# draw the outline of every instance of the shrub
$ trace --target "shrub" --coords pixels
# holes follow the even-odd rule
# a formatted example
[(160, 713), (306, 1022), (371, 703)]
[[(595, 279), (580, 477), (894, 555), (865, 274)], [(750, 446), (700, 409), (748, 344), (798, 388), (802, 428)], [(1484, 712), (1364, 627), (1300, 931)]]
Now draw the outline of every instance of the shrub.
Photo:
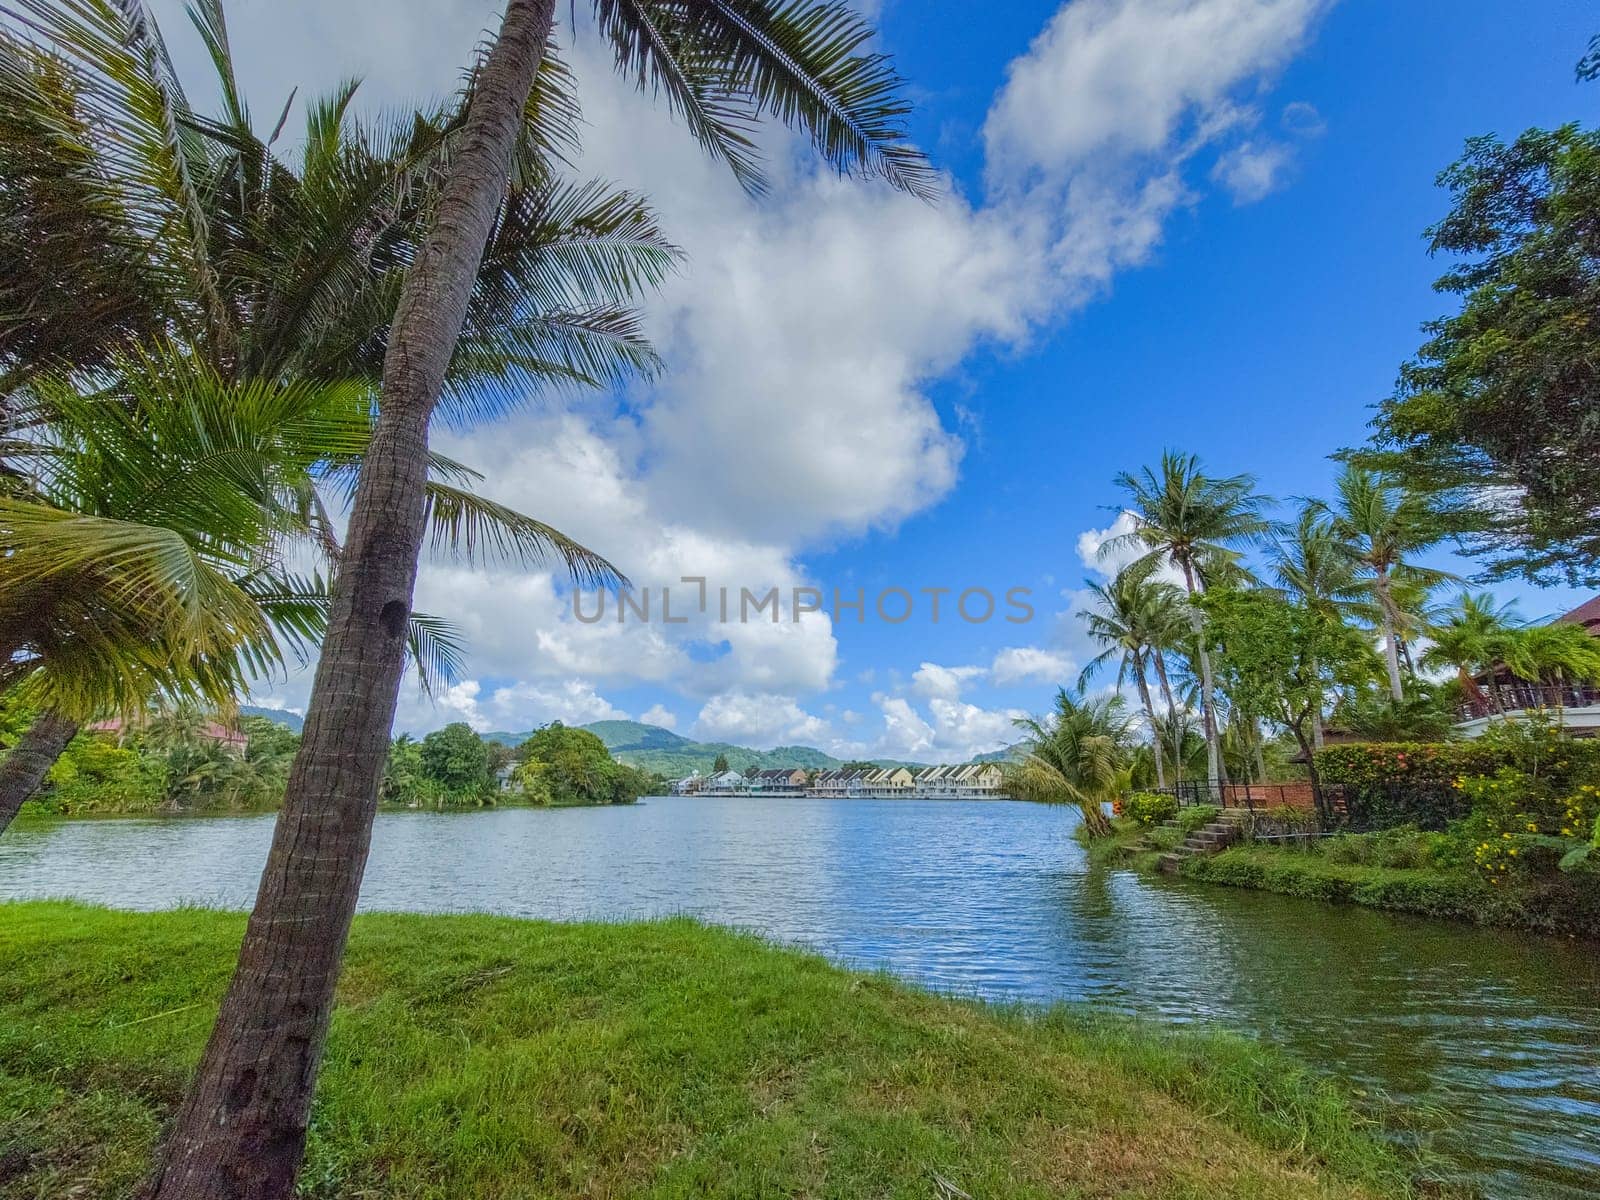
[(1133, 792), (1122, 805), (1123, 814), (1141, 826), (1152, 826), (1177, 817), (1179, 810), (1178, 800), (1172, 796), (1148, 792)]

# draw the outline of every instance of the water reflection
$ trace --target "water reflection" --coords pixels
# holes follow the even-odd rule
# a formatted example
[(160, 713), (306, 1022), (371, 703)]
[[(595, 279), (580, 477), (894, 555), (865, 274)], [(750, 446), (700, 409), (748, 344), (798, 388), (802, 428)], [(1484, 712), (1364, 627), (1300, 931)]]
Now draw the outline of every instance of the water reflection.
[[(812, 947), (853, 964), (880, 966), (939, 989), (1030, 1001), (1092, 998), (1119, 1009), (1180, 1021), (1210, 1021), (1254, 1031), (1364, 1086), (1443, 1109), (1452, 1125), (1441, 1146), (1496, 1196), (1574, 1198), (1600, 1191), (1600, 965), (1591, 946), (1091, 869), (1070, 836), (1074, 815), (1065, 810), (997, 803), (676, 798), (616, 809), (383, 815), (378, 822), (361, 905), (369, 909), (478, 910), (563, 919), (645, 917), (682, 912)], [(188, 903), (248, 906), (270, 837), (271, 817), (16, 824), (0, 842), (0, 896), (66, 895), (137, 909)]]

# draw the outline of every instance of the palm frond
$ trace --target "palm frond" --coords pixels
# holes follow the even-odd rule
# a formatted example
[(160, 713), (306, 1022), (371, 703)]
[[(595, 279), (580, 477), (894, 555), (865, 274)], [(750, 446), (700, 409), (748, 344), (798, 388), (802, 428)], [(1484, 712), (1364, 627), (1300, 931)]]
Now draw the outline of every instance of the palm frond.
[(628, 580), (607, 561), (547, 524), (476, 494), (432, 480), (427, 485), (427, 516), (433, 548), (477, 560), (489, 555), (512, 559), (526, 565), (543, 564), (559, 558), (573, 584), (583, 588), (627, 588)]

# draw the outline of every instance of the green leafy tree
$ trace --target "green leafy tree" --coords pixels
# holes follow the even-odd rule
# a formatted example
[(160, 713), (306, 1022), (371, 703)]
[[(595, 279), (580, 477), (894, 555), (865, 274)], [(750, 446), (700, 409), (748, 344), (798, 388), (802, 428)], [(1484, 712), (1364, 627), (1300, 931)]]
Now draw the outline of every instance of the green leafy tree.
[(491, 782), (488, 749), (478, 734), (463, 722), (455, 722), (425, 736), (421, 741), (420, 756), (422, 771), (454, 803), (481, 803), (487, 796)]
[[(1279, 528), (1271, 543), (1270, 556), (1276, 584), (1290, 597), (1329, 620), (1343, 622), (1357, 612), (1362, 589), (1356, 577), (1354, 563), (1330, 518), (1316, 501), (1303, 502), (1294, 524)], [(1313, 745), (1320, 750), (1324, 739), (1324, 713), (1321, 705), (1312, 714)]]
[(712, 769), (714, 774), (720, 774), (729, 770), (729, 764), (726, 754), (719, 752), (715, 758)]
[(598, 736), (588, 731), (565, 726), (556, 722), (536, 731), (518, 747), (517, 755), (523, 764), (518, 776), (548, 796), (548, 803), (568, 805), (596, 805), (630, 803), (638, 796), (654, 790), (648, 774), (617, 762)]
[(1022, 760), (1002, 767), (1013, 795), (1036, 802), (1074, 804), (1081, 810), (1086, 835), (1095, 839), (1115, 832), (1103, 808), (1127, 785), (1133, 740), (1132, 723), (1119, 696), (1092, 699), (1059, 689), (1053, 713), (1043, 718), (1020, 718), (1015, 724), (1027, 734)]
[(1209, 627), (1221, 645), (1219, 685), (1232, 696), (1241, 709), (1270, 720), (1289, 730), (1308, 762), (1319, 807), (1323, 802), (1313, 754), (1312, 727), (1330, 689), (1370, 679), (1372, 652), (1360, 632), (1325, 613), (1270, 588), (1240, 589), (1218, 588), (1197, 600), (1206, 612)]
[(1373, 448), (1359, 454), (1418, 492), (1436, 493), (1471, 550), (1490, 555), (1490, 574), (1592, 586), (1600, 583), (1600, 390), (1600, 225), (1600, 133), (1571, 124), (1554, 130), (1529, 129), (1509, 145), (1490, 135), (1469, 140), (1464, 155), (1438, 177), (1451, 196), (1451, 211), (1427, 232), (1431, 253), (1453, 255), (1458, 262), (1435, 283), (1436, 290), (1459, 298), (1459, 311), (1425, 325), (1427, 340), (1402, 370), (1396, 392), (1379, 406)]
[[(1263, 512), (1269, 500), (1255, 491), (1255, 480), (1247, 474), (1215, 479), (1204, 474), (1196, 456), (1166, 451), (1157, 469), (1143, 468), (1137, 475), (1123, 472), (1114, 481), (1122, 489), (1136, 528), (1109, 539), (1100, 548), (1106, 558), (1133, 548), (1144, 552), (1131, 569), (1149, 572), (1167, 564), (1179, 570), (1190, 598), (1211, 585), (1240, 575), (1240, 548), (1260, 542), (1272, 529)], [(1192, 642), (1199, 668), (1201, 709), (1207, 746), (1207, 779), (1214, 791), (1222, 782), (1218, 722), (1211, 656), (1199, 608), (1191, 606)]]

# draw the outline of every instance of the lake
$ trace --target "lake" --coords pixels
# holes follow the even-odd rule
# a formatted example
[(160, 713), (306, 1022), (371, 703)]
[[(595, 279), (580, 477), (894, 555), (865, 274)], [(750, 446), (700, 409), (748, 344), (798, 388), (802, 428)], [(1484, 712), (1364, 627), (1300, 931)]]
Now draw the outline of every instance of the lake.
[[(367, 909), (430, 911), (470, 910), (559, 919), (624, 919), (683, 913), (819, 950), (848, 965), (884, 968), (932, 988), (1007, 1000), (1088, 1000), (1164, 1020), (1213, 1023), (1260, 1035), (1356, 1085), (1437, 1109), (1448, 1123), (1436, 1146), (1490, 1197), (1575, 1199), (1600, 1193), (1600, 956), (1593, 945), (1091, 868), (1072, 836), (1077, 814), (1067, 809), (994, 801), (841, 800), (674, 797), (617, 808), (381, 814), (360, 902)], [(125, 908), (160, 908), (182, 903), (248, 907), (271, 834), (272, 816), (17, 822), (0, 841), (0, 898), (64, 896)]]

